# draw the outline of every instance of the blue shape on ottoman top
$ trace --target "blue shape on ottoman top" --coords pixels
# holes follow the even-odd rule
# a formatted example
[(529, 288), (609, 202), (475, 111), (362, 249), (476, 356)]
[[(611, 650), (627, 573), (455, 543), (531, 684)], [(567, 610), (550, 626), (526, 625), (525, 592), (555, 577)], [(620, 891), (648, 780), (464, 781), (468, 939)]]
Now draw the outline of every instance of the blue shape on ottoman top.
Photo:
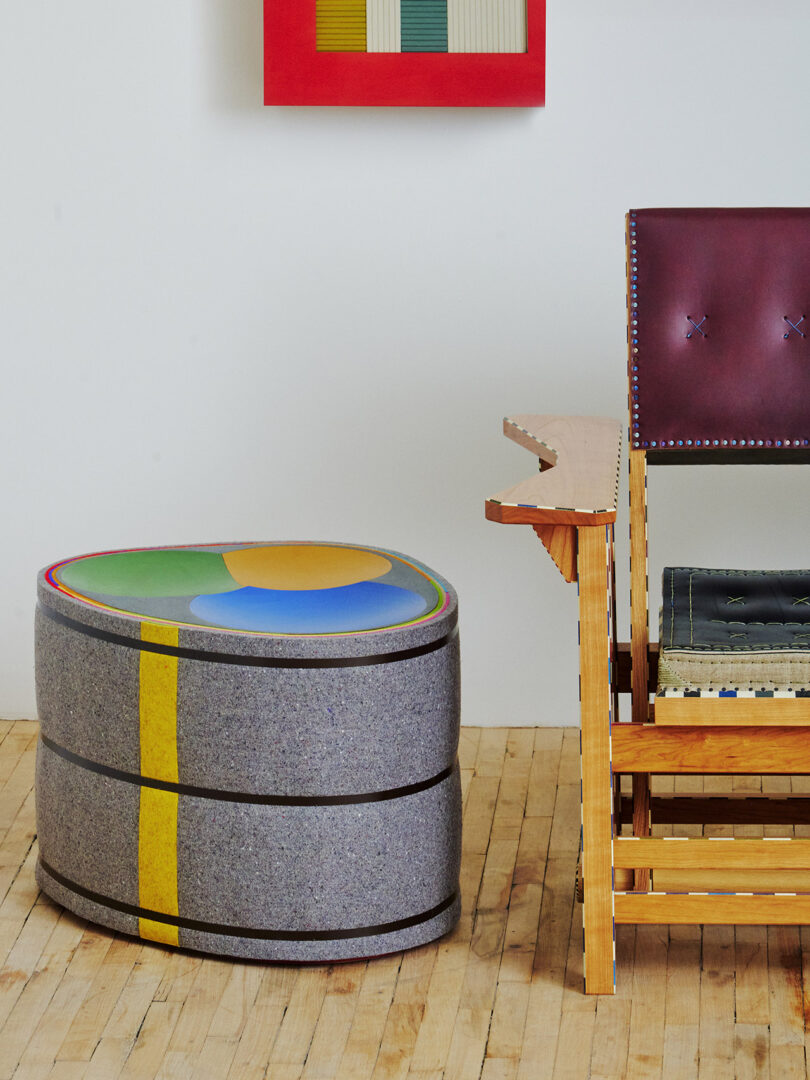
[(379, 582), (364, 581), (350, 585), (316, 590), (272, 590), (263, 588), (245, 587), (235, 591), (195, 597), (190, 604), (191, 613), (205, 623), (249, 631), (294, 634), (315, 634), (360, 631), (377, 627), (403, 624), (426, 614), (428, 607), (425, 598), (408, 589)]

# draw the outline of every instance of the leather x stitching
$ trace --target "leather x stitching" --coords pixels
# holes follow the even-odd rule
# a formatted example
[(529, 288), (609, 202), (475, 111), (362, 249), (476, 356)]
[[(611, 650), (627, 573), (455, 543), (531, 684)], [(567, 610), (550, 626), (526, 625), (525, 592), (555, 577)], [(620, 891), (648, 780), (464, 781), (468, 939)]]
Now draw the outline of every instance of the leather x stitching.
[(707, 318), (705, 314), (698, 324), (690, 315), (686, 315), (687, 318), (693, 329), (686, 333), (686, 338), (692, 338), (694, 332), (696, 331), (705, 338), (707, 336), (702, 327)]
[(784, 321), (788, 323), (790, 329), (783, 335), (785, 339), (790, 338), (791, 331), (795, 331), (800, 337), (805, 338), (807, 334), (800, 330), (799, 325), (804, 321), (805, 317), (803, 314), (796, 323), (792, 322), (786, 314), (784, 317)]

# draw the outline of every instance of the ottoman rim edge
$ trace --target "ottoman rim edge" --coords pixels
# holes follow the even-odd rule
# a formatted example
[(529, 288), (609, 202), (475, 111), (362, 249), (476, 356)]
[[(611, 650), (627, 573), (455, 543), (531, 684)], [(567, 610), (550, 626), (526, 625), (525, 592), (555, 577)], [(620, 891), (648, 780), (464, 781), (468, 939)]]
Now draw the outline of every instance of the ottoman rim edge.
[(178, 648), (245, 658), (371, 658), (436, 643), (454, 635), (458, 621), (458, 599), (454, 588), (439, 575), (435, 575), (447, 595), (444, 609), (425, 620), (402, 626), (333, 634), (284, 635), (185, 624), (101, 608), (75, 598), (54, 588), (40, 571), (38, 576), (37, 591), (40, 605), (91, 630), (131, 639), (139, 644), (141, 624), (160, 625), (178, 629)]

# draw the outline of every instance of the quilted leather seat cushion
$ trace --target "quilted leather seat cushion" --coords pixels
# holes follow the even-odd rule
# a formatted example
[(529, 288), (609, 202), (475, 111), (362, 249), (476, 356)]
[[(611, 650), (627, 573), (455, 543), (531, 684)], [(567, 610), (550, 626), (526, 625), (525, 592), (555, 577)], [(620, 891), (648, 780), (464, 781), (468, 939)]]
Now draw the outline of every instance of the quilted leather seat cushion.
[(714, 570), (681, 567), (664, 569), (660, 635), (659, 693), (736, 691), (758, 694), (810, 695), (810, 570), (768, 571)]

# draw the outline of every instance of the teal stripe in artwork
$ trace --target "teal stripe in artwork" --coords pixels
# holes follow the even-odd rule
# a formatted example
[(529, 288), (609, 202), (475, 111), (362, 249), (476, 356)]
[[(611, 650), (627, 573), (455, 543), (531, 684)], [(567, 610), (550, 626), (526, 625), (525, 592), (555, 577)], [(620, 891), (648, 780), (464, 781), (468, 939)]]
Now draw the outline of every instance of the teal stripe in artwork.
[(401, 52), (448, 52), (447, 9), (447, 0), (401, 0)]

